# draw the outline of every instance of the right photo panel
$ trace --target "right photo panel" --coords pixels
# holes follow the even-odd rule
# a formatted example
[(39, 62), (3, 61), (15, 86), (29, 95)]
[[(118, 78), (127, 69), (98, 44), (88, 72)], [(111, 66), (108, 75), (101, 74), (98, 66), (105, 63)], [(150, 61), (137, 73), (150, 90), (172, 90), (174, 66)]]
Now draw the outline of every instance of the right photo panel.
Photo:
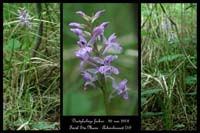
[(142, 3), (141, 6), (141, 130), (197, 130), (197, 4), (193, 3), (157, 3)]

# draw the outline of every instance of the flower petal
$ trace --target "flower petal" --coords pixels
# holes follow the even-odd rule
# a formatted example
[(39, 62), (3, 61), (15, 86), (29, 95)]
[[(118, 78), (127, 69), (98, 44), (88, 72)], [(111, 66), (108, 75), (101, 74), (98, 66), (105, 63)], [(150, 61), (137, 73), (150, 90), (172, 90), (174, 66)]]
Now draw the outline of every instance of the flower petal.
[(92, 18), (92, 23), (102, 15), (104, 15), (102, 14), (106, 11), (105, 10), (101, 10), (97, 12), (96, 13)]
[(100, 64), (104, 64), (104, 62), (101, 58), (97, 57), (93, 57), (93, 58), (96, 62)]
[(79, 36), (79, 39), (81, 39), (77, 42), (81, 48), (86, 47), (87, 46), (87, 42), (85, 38), (83, 36)]
[(73, 29), (69, 29), (76, 34), (78, 36), (82, 35), (83, 33), (81, 29), (75, 28), (71, 28)]
[(74, 22), (72, 22), (68, 25), (72, 28), (83, 28), (81, 25), (81, 24)]
[(82, 11), (78, 11), (75, 13), (82, 17), (85, 17), (87, 15)]
[(84, 80), (87, 81), (91, 81), (92, 79), (91, 75), (85, 71), (84, 71), (82, 75)]
[(119, 70), (115, 67), (112, 66), (111, 69), (113, 73), (117, 75), (118, 73), (119, 75)]
[(116, 42), (116, 36), (114, 32), (108, 39), (108, 43), (109, 42), (111, 43)]
[(126, 92), (123, 93), (123, 97), (126, 101), (128, 98), (128, 93)]
[(115, 51), (117, 52), (121, 52), (122, 48), (121, 48), (120, 44), (116, 43), (112, 43), (112, 47), (113, 46)]
[(109, 55), (105, 57), (103, 63), (105, 64), (103, 65), (108, 65), (114, 60), (118, 58), (118, 56), (114, 55), (116, 56), (110, 55)]
[(104, 22), (99, 26), (102, 27), (103, 29), (109, 25), (109, 22)]
[(90, 58), (90, 54), (92, 50), (92, 48), (90, 47), (85, 47), (83, 48), (82, 48), (75, 52), (76, 57), (77, 57), (83, 60), (88, 60), (89, 56)]
[(98, 71), (97, 70), (93, 68), (89, 68), (89, 69), (84, 70), (93, 74), (96, 74)]
[(111, 45), (107, 45), (103, 52), (102, 53), (103, 56), (111, 47)]
[(127, 90), (126, 86), (127, 80), (125, 79), (121, 81), (119, 85), (119, 89), (123, 91), (126, 91)]
[(96, 85), (92, 82), (86, 82), (84, 85), (84, 90), (88, 89), (85, 87), (89, 85), (92, 86), (94, 88), (96, 88)]

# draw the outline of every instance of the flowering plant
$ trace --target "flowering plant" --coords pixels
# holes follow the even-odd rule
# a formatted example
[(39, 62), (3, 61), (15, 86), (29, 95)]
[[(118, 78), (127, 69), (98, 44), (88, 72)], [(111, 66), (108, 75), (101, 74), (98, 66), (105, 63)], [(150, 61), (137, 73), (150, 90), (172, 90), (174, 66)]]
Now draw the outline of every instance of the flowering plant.
[[(118, 84), (115, 79), (112, 75), (117, 75), (119, 74), (119, 70), (115, 67), (110, 64), (119, 57), (116, 55), (107, 55), (108, 50), (113, 49), (118, 53), (122, 52), (122, 48), (116, 39), (116, 35), (114, 34), (110, 35), (110, 37), (106, 38), (104, 34), (105, 30), (105, 29), (109, 24), (109, 22), (104, 22), (99, 25), (95, 27), (94, 28), (94, 23), (98, 18), (104, 14), (105, 10), (100, 10), (93, 16), (92, 17), (87, 15), (83, 12), (81, 11), (77, 11), (76, 14), (77, 14), (87, 21), (87, 24), (81, 24), (76, 22), (72, 22), (68, 25), (71, 27), (71, 31), (75, 33), (78, 37), (79, 39), (77, 43), (80, 49), (75, 52), (75, 56), (79, 58), (81, 60), (80, 64), (80, 68), (84, 81), (85, 79), (84, 90), (85, 90), (90, 86), (94, 88), (101, 88), (102, 91), (104, 96), (104, 102), (106, 107), (106, 111), (108, 115), (108, 101), (112, 99), (114, 96), (118, 95), (122, 95), (124, 99), (128, 99), (128, 95), (127, 91), (128, 89), (126, 85), (128, 80), (124, 79)], [(108, 92), (106, 89), (106, 79), (110, 79), (112, 82), (113, 91), (108, 96)], [(85, 68), (86, 64), (89, 64), (89, 68)], [(101, 43), (102, 45), (99, 44)]]
[(31, 18), (28, 12), (25, 8), (20, 9), (18, 11), (19, 16), (18, 19), (19, 17), (19, 22), (21, 26), (27, 25), (29, 29), (32, 29), (32, 24), (30, 22)]

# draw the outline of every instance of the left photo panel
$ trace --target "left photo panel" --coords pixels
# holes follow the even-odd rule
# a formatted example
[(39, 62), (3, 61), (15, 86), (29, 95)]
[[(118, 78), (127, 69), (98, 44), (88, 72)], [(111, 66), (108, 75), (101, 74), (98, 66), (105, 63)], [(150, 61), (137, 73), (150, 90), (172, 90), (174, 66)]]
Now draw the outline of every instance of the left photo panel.
[(60, 3), (4, 3), (3, 6), (3, 130), (60, 130)]

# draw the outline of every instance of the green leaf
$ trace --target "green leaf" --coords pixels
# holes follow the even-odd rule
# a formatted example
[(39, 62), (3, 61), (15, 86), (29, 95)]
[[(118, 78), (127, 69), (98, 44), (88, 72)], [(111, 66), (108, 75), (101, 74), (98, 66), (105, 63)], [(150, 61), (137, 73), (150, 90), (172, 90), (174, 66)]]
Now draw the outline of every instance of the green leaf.
[(153, 42), (154, 45), (159, 45), (165, 41), (161, 38), (157, 38), (153, 40), (154, 44)]
[(145, 31), (142, 31), (141, 34), (142, 37), (150, 35), (150, 33)]
[(184, 128), (186, 126), (183, 124), (176, 124), (175, 127), (178, 128)]
[(46, 130), (44, 129), (48, 130), (51, 129), (55, 129), (56, 125), (58, 125), (58, 123), (54, 123), (52, 124), (45, 122), (36, 122), (38, 123), (34, 123), (32, 124), (32, 128), (33, 128), (41, 130)]
[(185, 56), (182, 54), (177, 54), (175, 55), (169, 55), (162, 57), (158, 60), (158, 64), (159, 63), (170, 61), (176, 60), (177, 58), (181, 58)]
[(6, 124), (6, 120), (3, 120), (3, 130), (7, 130)]
[(183, 41), (186, 43), (191, 43), (196, 44), (196, 39), (195, 38), (187, 37), (182, 39), (184, 40)]
[(198, 94), (195, 92), (191, 92), (189, 93), (184, 93), (184, 95), (189, 96), (193, 96)]
[(186, 84), (189, 85), (193, 85), (197, 83), (197, 75), (192, 75), (194, 76), (187, 76), (185, 79)]
[(5, 44), (5, 45), (3, 49), (5, 51), (10, 51), (15, 50), (19, 48), (20, 48), (21, 44), (17, 39), (12, 39), (8, 40)]
[(155, 89), (148, 89), (141, 92), (141, 96), (147, 95), (151, 95), (157, 93), (163, 89), (153, 88)]
[(141, 99), (141, 103), (142, 105), (146, 102), (147, 98), (143, 97)]

